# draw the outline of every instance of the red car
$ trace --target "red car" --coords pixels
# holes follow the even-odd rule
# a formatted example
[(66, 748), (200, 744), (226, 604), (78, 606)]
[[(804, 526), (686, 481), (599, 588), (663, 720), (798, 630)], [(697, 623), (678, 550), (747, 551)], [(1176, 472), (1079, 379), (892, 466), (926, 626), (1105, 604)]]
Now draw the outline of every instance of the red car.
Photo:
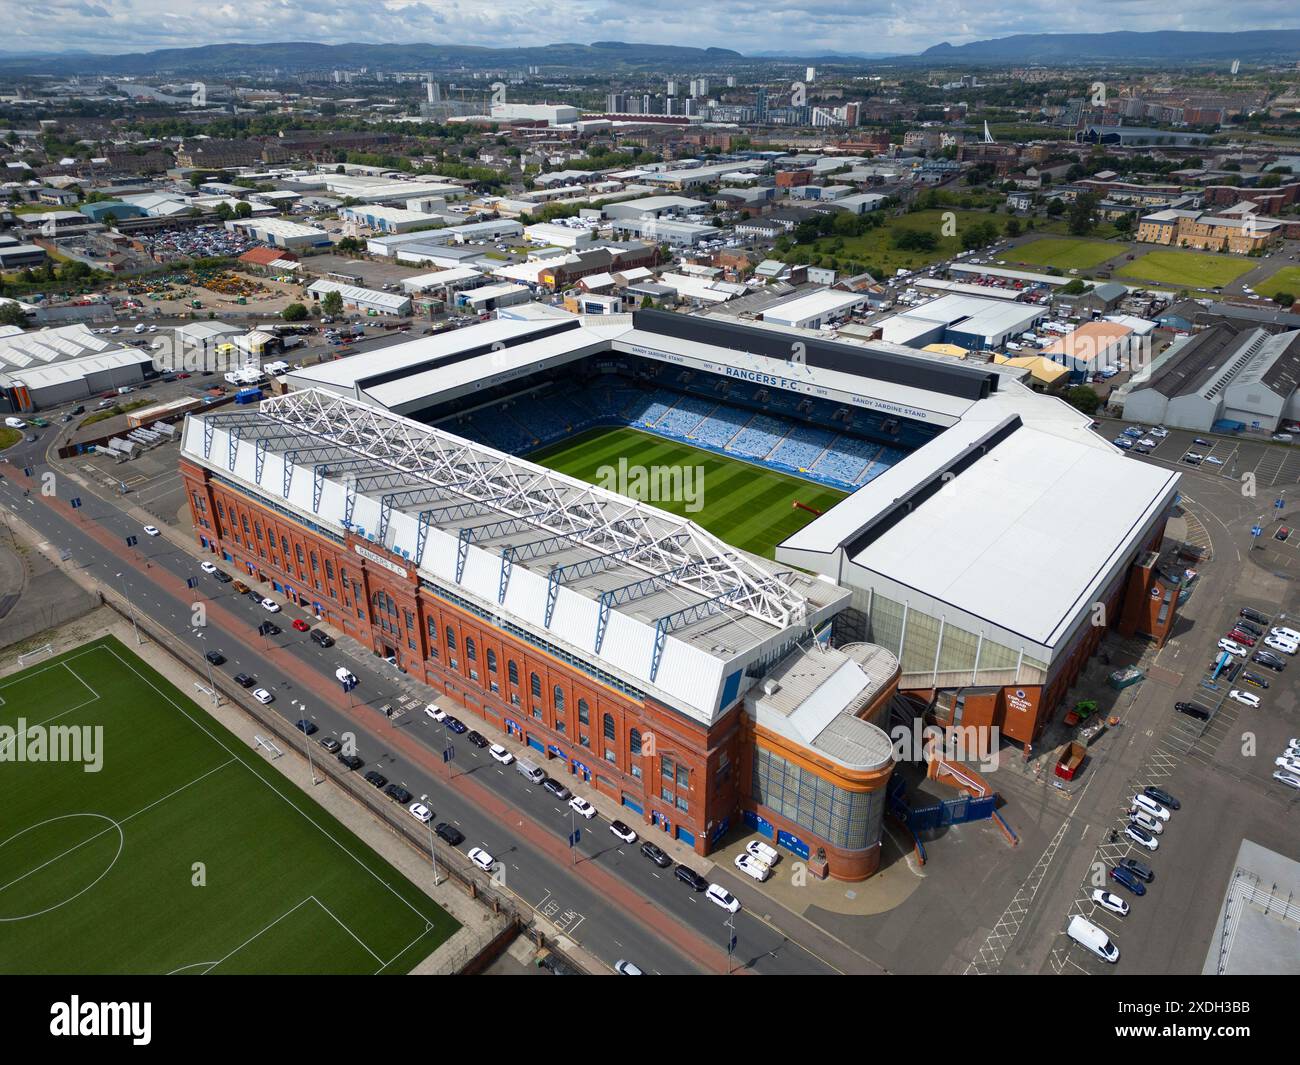
[(310, 627), (307, 622), (301, 619), (294, 619), (292, 626), (296, 631), (303, 632), (309, 631)]
[(1228, 633), (1228, 638), (1249, 647), (1255, 646), (1256, 640), (1250, 634), (1235, 628)]

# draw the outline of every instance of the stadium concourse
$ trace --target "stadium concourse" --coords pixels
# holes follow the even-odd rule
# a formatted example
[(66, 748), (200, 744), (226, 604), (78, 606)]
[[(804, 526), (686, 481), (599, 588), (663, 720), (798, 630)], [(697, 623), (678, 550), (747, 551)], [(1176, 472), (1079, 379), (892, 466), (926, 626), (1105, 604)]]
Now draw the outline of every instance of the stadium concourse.
[[(887, 729), (921, 711), (1026, 745), (1035, 741), (1102, 634), (1093, 604), (1105, 603), (1107, 624), (1163, 639), (1172, 625), (1178, 592), (1153, 570), (1178, 475), (1128, 461), (1068, 405), (1023, 386), (1018, 371), (963, 363), (888, 344), (831, 342), (807, 331), (741, 325), (659, 311), (589, 319), (548, 311), (492, 321), (292, 372), (286, 392), (250, 409), (190, 416), (180, 462), (200, 544), (239, 566), (535, 750), (554, 775), (561, 766), (704, 855), (742, 820), (806, 859), (815, 873), (856, 881), (876, 871), (893, 753)], [(852, 493), (778, 544), (774, 563), (721, 540), (690, 519), (529, 461), (528, 454), (605, 426), (683, 442), (724, 458)]]

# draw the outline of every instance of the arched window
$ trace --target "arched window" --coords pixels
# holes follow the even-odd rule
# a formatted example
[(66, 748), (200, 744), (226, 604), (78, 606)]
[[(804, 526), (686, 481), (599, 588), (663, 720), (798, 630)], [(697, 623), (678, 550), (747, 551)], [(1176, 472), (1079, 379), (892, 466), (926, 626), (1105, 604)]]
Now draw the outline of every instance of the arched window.
[(489, 672), (495, 674), (497, 671), (497, 657), (495, 651), (489, 648), (486, 653), (487, 664)]
[(585, 724), (590, 724), (590, 716), (589, 707), (586, 700), (580, 698), (578, 702), (578, 715), (580, 723)]
[(642, 753), (642, 743), (641, 734), (638, 729), (633, 728), (629, 734), (629, 743), (632, 756), (640, 756)]
[(553, 701), (554, 709), (558, 712), (563, 712), (565, 707), (564, 692), (561, 686), (555, 685), (553, 692)]
[(603, 733), (605, 738), (609, 740), (615, 739), (616, 735), (614, 719), (612, 715), (607, 713), (603, 717)]
[(446, 631), (446, 642), (449, 650), (454, 651), (457, 649), (456, 637), (454, 628), (450, 626), (447, 626)]
[(517, 686), (519, 682), (519, 675), (517, 665), (515, 661), (511, 660), (508, 663), (508, 678), (510, 683)]
[(474, 639), (467, 637), (466, 642), (466, 651), (467, 659), (471, 661), (476, 661), (476, 643)]
[(530, 674), (530, 688), (533, 698), (541, 699), (541, 683), (539, 675), (535, 672)]

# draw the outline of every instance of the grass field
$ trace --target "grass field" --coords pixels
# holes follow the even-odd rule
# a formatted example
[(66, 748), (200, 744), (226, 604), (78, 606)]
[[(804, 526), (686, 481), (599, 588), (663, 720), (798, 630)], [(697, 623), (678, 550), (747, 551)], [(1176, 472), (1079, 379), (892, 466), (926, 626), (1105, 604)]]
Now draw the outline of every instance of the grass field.
[(1280, 291), (1289, 293), (1300, 299), (1300, 266), (1288, 266), (1281, 269), (1266, 280), (1254, 286), (1257, 292), (1270, 298)]
[[(843, 248), (837, 251), (831, 248), (834, 238), (823, 238), (812, 245), (819, 256), (828, 255), (867, 264), (890, 275), (897, 269), (911, 269), (951, 257), (962, 250), (961, 237), (962, 227), (992, 220), (1001, 231), (1006, 218), (997, 218), (986, 211), (952, 210), (956, 220), (956, 235), (942, 236), (944, 209), (918, 211), (902, 215), (860, 236), (842, 238)], [(933, 234), (939, 241), (934, 251), (907, 251), (894, 248), (892, 242), (895, 234), (905, 230), (913, 230)]]
[(18, 442), (22, 439), (22, 431), (6, 426), (0, 426), (0, 450), (7, 448)]
[(726, 542), (759, 555), (773, 557), (776, 545), (813, 519), (813, 514), (791, 507), (795, 499), (818, 510), (826, 510), (845, 496), (842, 492), (630, 428), (598, 429), (529, 455), (528, 459), (563, 473), (628, 494), (616, 484), (608, 484), (599, 471), (604, 466), (617, 468), (621, 457), (629, 466), (695, 468), (701, 469), (696, 507), (688, 498), (661, 500), (643, 499), (665, 510), (693, 520)]
[(16, 761), (13, 731), (1, 735), (9, 759), (0, 763), (0, 971), (7, 973), (185, 973), (405, 973), (451, 935), (457, 923), (236, 737), (216, 724), (118, 641), (109, 637), (0, 680), (0, 724), (12, 731), (25, 718), (29, 738), (35, 726), (102, 727), (101, 768), (93, 773), (74, 761)]
[(1118, 276), (1140, 279), (1162, 284), (1195, 288), (1211, 288), (1224, 286), (1254, 268), (1256, 264), (1255, 260), (1192, 251), (1173, 250), (1169, 251), (1152, 251), (1127, 264), (1116, 272)]
[(1062, 270), (1076, 269), (1081, 270), (1091, 269), (1112, 258), (1123, 253), (1125, 249), (1123, 245), (1102, 241), (1065, 237), (1045, 237), (1008, 249), (1006, 253), (1007, 262), (1023, 263), (1035, 266), (1052, 267)]

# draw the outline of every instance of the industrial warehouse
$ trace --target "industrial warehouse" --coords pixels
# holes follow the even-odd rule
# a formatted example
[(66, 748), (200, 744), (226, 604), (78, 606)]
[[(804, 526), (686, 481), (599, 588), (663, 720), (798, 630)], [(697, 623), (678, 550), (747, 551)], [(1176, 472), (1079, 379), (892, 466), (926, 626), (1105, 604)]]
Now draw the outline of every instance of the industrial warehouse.
[[(995, 728), (1014, 744), (1034, 744), (1104, 631), (1090, 621), (1101, 602), (1118, 630), (1163, 639), (1173, 624), (1177, 595), (1152, 570), (1178, 475), (1127, 461), (1088, 429), (1088, 418), (989, 366), (966, 367), (888, 344), (859, 346), (810, 339), (801, 364), (792, 363), (787, 333), (646, 310), (626, 319), (499, 320), (292, 372), (292, 391), (249, 410), (190, 417), (180, 463), (199, 542), (475, 713), (703, 855), (742, 819), (802, 855), (819, 854), (828, 876), (856, 881), (876, 871), (890, 770), (890, 720), (964, 706), (964, 723)], [(595, 426), (623, 424), (851, 493), (777, 547), (775, 563), (732, 547), (688, 521), (527, 461), (527, 453)], [(935, 542), (923, 561), (908, 544)]]

